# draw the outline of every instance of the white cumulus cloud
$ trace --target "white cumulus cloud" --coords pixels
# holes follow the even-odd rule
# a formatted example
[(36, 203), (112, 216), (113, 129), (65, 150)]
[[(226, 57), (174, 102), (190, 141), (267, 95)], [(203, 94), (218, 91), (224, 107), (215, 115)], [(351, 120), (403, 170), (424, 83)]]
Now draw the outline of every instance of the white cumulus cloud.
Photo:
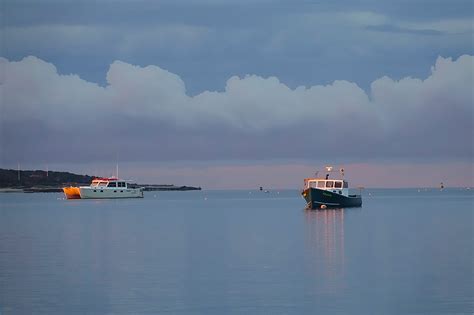
[[(334, 149), (351, 147), (354, 155), (371, 150), (375, 154), (423, 151), (421, 154), (472, 155), (474, 56), (464, 55), (455, 60), (439, 57), (427, 78), (415, 78), (407, 77), (399, 80), (383, 77), (374, 81), (368, 93), (354, 83), (342, 80), (323, 86), (299, 87), (292, 89), (275, 77), (264, 78), (257, 75), (234, 76), (227, 80), (224, 91), (206, 91), (195, 96), (188, 96), (184, 82), (179, 76), (157, 66), (140, 67), (116, 60), (110, 67), (107, 74), (107, 84), (103, 87), (85, 80), (74, 74), (60, 74), (54, 65), (35, 57), (28, 57), (18, 61), (10, 61), (1, 57), (0, 64), (2, 83), (0, 87), (1, 111), (0, 124), (19, 125), (33, 120), (57, 131), (66, 130), (94, 130), (113, 123), (114, 119), (153, 122), (156, 126), (165, 125), (178, 131), (192, 133), (205, 130), (206, 137), (215, 137), (215, 143), (226, 140), (218, 138), (221, 132), (264, 135), (254, 141), (263, 141), (277, 130), (281, 137), (299, 132), (315, 136), (314, 147), (331, 145)], [(135, 135), (140, 135), (140, 130), (134, 130)]]

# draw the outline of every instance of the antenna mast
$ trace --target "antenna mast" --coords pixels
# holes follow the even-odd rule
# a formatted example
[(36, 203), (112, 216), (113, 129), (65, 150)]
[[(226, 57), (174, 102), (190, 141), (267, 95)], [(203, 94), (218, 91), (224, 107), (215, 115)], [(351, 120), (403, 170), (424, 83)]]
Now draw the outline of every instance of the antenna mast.
[(116, 177), (118, 180), (119, 176), (119, 172), (118, 161), (118, 150), (116, 150)]

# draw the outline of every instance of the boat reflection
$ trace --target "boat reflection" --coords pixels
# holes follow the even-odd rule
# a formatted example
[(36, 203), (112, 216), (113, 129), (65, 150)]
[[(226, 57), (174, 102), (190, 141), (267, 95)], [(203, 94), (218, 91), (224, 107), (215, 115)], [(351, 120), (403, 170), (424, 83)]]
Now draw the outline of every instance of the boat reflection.
[(345, 238), (344, 231), (344, 219), (345, 209), (325, 209), (327, 210), (305, 211), (305, 224), (307, 232), (307, 246), (312, 255), (313, 261), (310, 262), (315, 269), (319, 283), (319, 288), (322, 289), (327, 293), (335, 293), (345, 288), (345, 253), (344, 242)]

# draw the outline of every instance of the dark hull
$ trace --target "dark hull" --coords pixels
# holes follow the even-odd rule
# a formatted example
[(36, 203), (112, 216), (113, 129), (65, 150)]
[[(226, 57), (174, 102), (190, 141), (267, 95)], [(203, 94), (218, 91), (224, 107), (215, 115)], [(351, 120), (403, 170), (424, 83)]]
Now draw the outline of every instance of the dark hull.
[(361, 207), (362, 203), (362, 199), (360, 195), (351, 195), (348, 197), (335, 193), (329, 191), (312, 188), (308, 188), (302, 192), (302, 196), (306, 201), (308, 210), (309, 209), (334, 208), (360, 207)]

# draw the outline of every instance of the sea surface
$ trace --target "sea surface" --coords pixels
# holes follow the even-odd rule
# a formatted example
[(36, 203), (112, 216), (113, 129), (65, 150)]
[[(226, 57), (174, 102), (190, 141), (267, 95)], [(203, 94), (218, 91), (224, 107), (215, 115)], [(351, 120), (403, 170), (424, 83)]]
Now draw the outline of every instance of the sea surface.
[(303, 209), (305, 203), (297, 190), (244, 191), (147, 192), (144, 199), (112, 200), (65, 200), (59, 193), (40, 193), (36, 194), (0, 193), (0, 314), (379, 314), (472, 314), (474, 310), (473, 277), (473, 235), (474, 189), (415, 189), (364, 190), (362, 208), (309, 211)]

